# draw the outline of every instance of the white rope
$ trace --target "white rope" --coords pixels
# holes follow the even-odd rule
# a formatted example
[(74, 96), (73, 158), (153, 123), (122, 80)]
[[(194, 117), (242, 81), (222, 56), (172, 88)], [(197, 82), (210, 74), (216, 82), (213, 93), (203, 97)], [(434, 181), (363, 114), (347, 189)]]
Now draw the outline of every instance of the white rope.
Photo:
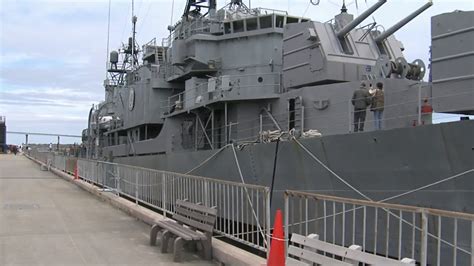
[(261, 138), (264, 143), (268, 143), (276, 141), (276, 140), (281, 138), (284, 133), (283, 131), (279, 130), (269, 130), (265, 131), (262, 131), (261, 134)]
[(309, 9), (309, 8), (311, 5), (311, 1), (310, 1), (307, 6), (303, 14), (302, 14), (301, 18), (304, 18), (306, 14)]
[[(370, 201), (374, 201), (370, 198), (355, 188), (343, 179), (323, 163), (311, 152), (294, 137), (294, 141), (304, 150), (315, 160), (328, 171), (335, 176), (342, 182), (348, 186), (360, 195)], [(390, 197), (379, 202), (386, 201), (416, 192), (421, 190), (453, 179), (466, 174), (474, 171), (474, 168), (466, 171), (444, 179), (435, 182), (407, 192), (401, 194), (396, 196)], [(394, 213), (390, 210), (386, 208), (381, 208), (386, 211), (391, 215), (399, 219), (403, 222), (411, 226), (420, 231), (421, 231), (421, 228)], [(443, 239), (428, 232), (428, 236), (438, 239), (442, 242), (450, 246), (454, 247), (454, 245)], [(467, 253), (469, 252), (459, 247), (455, 247), (459, 250)], [(329, 215), (330, 217), (344, 213), (340, 212), (341, 213)], [(312, 220), (317, 220), (326, 218), (328, 217), (322, 217)], [(309, 221), (303, 221), (300, 223), (310, 222)], [(352, 211), (353, 210), (349, 210), (345, 212)], [(294, 223), (290, 226), (295, 225)]]
[(311, 130), (304, 131), (302, 134), (302, 138), (308, 138), (321, 137), (322, 135), (319, 131), (314, 129), (309, 129)]
[(474, 172), (474, 169), (470, 169), (470, 170), (465, 171), (443, 179), (424, 186), (405, 192), (398, 195), (393, 196), (382, 200), (378, 202), (384, 202), (401, 197), (418, 191), (423, 190), (432, 186), (434, 186), (451, 180), (461, 176), (469, 173)]
[(326, 165), (317, 157), (302, 144), (295, 138), (293, 138), (296, 143), (314, 160), (319, 163), (319, 164), (333, 175), (342, 182), (361, 196), (366, 199), (370, 201), (374, 201), (373, 200), (357, 189), (341, 177)]
[[(294, 137), (294, 141), (304, 150), (316, 161), (327, 170), (336, 177), (342, 182), (352, 189), (357, 193), (368, 200), (374, 202), (373, 200), (358, 190), (338, 175), (331, 169), (323, 163), (310, 151), (295, 138)], [(474, 169), (472, 169), (453, 176), (445, 179), (446, 180), (441, 180), (414, 190), (409, 193), (401, 193), (404, 194), (409, 194), (413, 192), (418, 191), (427, 187), (447, 181), (473, 171)], [(394, 213), (390, 210), (386, 208), (381, 208), (398, 219), (420, 231), (421, 231), (421, 228)], [(454, 245), (445, 240), (442, 239), (428, 232), (428, 236), (438, 239), (442, 242), (450, 246), (454, 247)], [(455, 247), (460, 251), (467, 252), (467, 251), (459, 247)], [(300, 223), (308, 222), (309, 221), (304, 221)], [(396, 197), (391, 197), (394, 198)]]
[[(296, 132), (294, 128), (289, 131), (275, 130), (271, 130), (263, 131), (260, 133), (260, 137), (263, 143), (267, 143), (274, 142), (278, 140), (284, 141), (286, 140), (290, 140), (294, 139)], [(301, 136), (302, 138), (306, 138), (321, 137), (322, 135), (318, 130), (314, 129), (309, 129), (309, 130), (302, 132)]]
[(231, 144), (227, 144), (221, 148), (215, 153), (206, 159), (198, 165), (185, 173), (185, 174), (189, 174), (195, 170), (201, 167), (213, 158), (222, 151), (228, 147), (232, 145)]
[[(244, 189), (246, 193), (247, 199), (252, 210), (252, 213), (257, 223), (257, 226), (263, 238), (264, 243), (268, 248), (268, 244), (259, 221), (258, 216), (257, 216), (252, 202), (250, 197), (246, 186), (244, 186)], [(240, 166), (236, 153), (234, 145), (232, 145), (233, 154), (235, 159), (236, 164), (241, 180), (242, 184), (246, 184), (244, 180), (244, 179)], [(271, 225), (266, 225), (269, 226)]]
[[(354, 191), (369, 201), (376, 202), (358, 190), (345, 180), (336, 173), (326, 165), (310, 151), (302, 144), (295, 138), (293, 138), (296, 143), (316, 161), (328, 171)], [(474, 168), (469, 170), (465, 171), (443, 179), (432, 183), (397, 195), (384, 199), (378, 202), (384, 202), (410, 194), (427, 188), (456, 178), (464, 175), (474, 171)]]

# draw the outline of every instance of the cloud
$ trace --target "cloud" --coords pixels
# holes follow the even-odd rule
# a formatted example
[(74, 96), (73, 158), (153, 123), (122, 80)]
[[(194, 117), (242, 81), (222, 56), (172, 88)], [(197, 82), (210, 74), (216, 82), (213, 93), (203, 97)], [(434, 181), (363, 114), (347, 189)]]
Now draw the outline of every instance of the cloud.
[(0, 62), (2, 63), (2, 67), (5, 67), (9, 65), (13, 65), (29, 60), (33, 59), (35, 56), (29, 54), (22, 52), (24, 53), (16, 53), (4, 54), (0, 55)]
[(3, 91), (0, 101), (0, 105), (30, 106), (52, 106), (76, 108), (84, 109), (83, 106), (88, 106), (91, 102), (95, 102), (97, 99), (96, 95), (91, 94), (87, 92), (66, 88), (47, 87), (45, 88), (40, 87), (36, 88), (17, 88)]

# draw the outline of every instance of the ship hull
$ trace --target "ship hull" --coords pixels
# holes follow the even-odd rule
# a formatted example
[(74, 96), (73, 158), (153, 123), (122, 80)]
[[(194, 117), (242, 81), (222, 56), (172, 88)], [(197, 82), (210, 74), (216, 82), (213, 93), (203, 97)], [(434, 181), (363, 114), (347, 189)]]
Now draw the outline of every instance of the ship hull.
[[(377, 202), (434, 183), (470, 170), (474, 168), (474, 121), (461, 121), (413, 128), (406, 128), (353, 134), (337, 135), (301, 140), (301, 142), (322, 164), (317, 162), (294, 141), (284, 141), (279, 144), (274, 186), (272, 208), (283, 207), (283, 191), (289, 189), (356, 198), (362, 198), (361, 194)], [(474, 213), (474, 171), (395, 199), (387, 202)], [(236, 150), (237, 157), (245, 182), (267, 186), (271, 186), (276, 143), (248, 145)], [(185, 173), (199, 165), (205, 160), (215, 154), (217, 150), (199, 151), (115, 158), (114, 162), (176, 172)], [(191, 174), (226, 180), (241, 182), (232, 147), (227, 147)], [(342, 180), (354, 187), (359, 193), (347, 186)], [(325, 166), (335, 172), (338, 177), (328, 171)]]

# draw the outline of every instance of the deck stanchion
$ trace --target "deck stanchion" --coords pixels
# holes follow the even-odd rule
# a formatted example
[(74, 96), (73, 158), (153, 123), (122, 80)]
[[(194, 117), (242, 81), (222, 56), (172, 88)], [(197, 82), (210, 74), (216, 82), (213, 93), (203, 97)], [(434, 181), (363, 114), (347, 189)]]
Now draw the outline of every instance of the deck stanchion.
[[(271, 214), (270, 203), (271, 205), (270, 198), (270, 192), (269, 188), (265, 188), (265, 198), (266, 202), (265, 206), (266, 210), (266, 222), (265, 220), (266, 225), (267, 243), (267, 258), (269, 257), (270, 253), (269, 245), (271, 244), (271, 235), (270, 237), (271, 231)], [(258, 215), (257, 218), (258, 220)]]
[(138, 206), (138, 174), (139, 174), (137, 170), (135, 177), (135, 202)]
[(420, 265), (422, 266), (426, 266), (427, 264), (427, 254), (428, 234), (428, 218), (426, 213), (422, 211), (421, 216), (421, 231), (420, 250)]
[(471, 222), (471, 265), (474, 265), (474, 220), (472, 221)]
[(117, 195), (120, 196), (121, 189), (120, 188), (120, 168), (117, 164), (116, 170), (117, 168), (116, 173), (116, 179), (117, 183), (116, 187), (117, 191)]
[(162, 191), (162, 210), (165, 217), (166, 217), (167, 212), (166, 203), (166, 180), (165, 173), (162, 173), (161, 177)]

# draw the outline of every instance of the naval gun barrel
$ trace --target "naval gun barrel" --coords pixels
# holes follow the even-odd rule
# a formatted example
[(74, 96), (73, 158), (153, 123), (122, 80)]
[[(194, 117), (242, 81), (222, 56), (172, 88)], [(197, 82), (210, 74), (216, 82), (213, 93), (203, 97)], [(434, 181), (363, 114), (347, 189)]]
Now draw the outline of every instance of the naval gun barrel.
[(380, 7), (388, 1), (386, 0), (380, 0), (372, 6), (370, 7), (359, 16), (345, 26), (339, 31), (337, 32), (337, 36), (338, 38), (342, 38), (344, 37), (353, 29), (373, 13)]
[(393, 34), (412, 20), (427, 9), (433, 5), (433, 4), (432, 0), (430, 0), (430, 1), (415, 11), (411, 14), (394, 25), (387, 30), (386, 30), (374, 39), (376, 43), (380, 43)]

